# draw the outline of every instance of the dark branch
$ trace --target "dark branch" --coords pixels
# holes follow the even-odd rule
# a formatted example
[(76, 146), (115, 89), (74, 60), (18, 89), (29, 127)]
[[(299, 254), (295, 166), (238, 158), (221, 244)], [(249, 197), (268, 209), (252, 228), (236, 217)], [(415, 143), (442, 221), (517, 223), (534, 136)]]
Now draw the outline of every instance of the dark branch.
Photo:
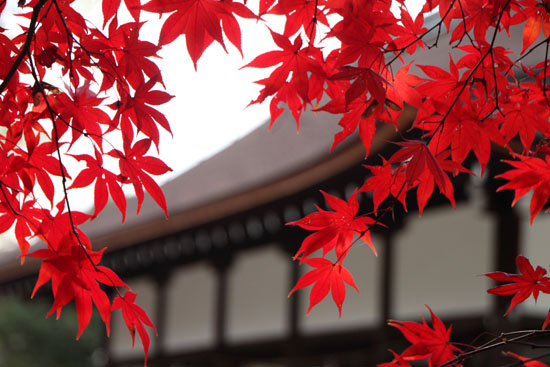
[(24, 59), (29, 53), (34, 33), (36, 29), (37, 21), (40, 11), (45, 4), (49, 0), (40, 0), (35, 6), (33, 10), (32, 14), (24, 44), (19, 51), (17, 58), (15, 59), (6, 76), (0, 85), (0, 95), (1, 95), (17, 71)]

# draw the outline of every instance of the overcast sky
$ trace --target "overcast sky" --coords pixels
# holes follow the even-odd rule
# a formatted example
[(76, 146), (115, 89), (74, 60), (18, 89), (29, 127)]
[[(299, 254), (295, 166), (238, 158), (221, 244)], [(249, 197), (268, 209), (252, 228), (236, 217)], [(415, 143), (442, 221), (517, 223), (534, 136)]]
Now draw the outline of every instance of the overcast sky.
[[(269, 99), (261, 105), (246, 106), (255, 98), (262, 87), (253, 83), (270, 75), (265, 69), (240, 68), (261, 53), (276, 49), (266, 26), (251, 20), (242, 20), (241, 24), (243, 57), (230, 43), (226, 41), (227, 53), (216, 42), (209, 47), (198, 62), (198, 71), (195, 70), (185, 47), (185, 40), (182, 35), (173, 43), (164, 47), (160, 54), (163, 59), (155, 60), (161, 67), (167, 92), (175, 96), (170, 102), (160, 108), (170, 122), (173, 133), (173, 137), (168, 134), (161, 134), (160, 156), (174, 171), (154, 179), (161, 183), (167, 181), (220, 151), (261, 124), (269, 118)], [(78, 3), (82, 13), (96, 24), (102, 24), (101, 7), (97, 6), (97, 2), (83, 0)], [(90, 193), (85, 190), (71, 190), (71, 205), (78, 210), (85, 210), (91, 207)], [(142, 29), (141, 36), (156, 44), (160, 23), (156, 15), (149, 14), (149, 20)], [(282, 33), (282, 17), (275, 17), (266, 19), (272, 29)], [(5, 12), (1, 25), (9, 28), (16, 27), (12, 22), (19, 17), (7, 16)], [(424, 0), (408, 0), (410, 12), (417, 12), (418, 4)], [(17, 0), (8, 0), (8, 8), (17, 9)], [(250, 0), (246, 3), (256, 11), (258, 0)], [(122, 15), (118, 23), (125, 21)], [(65, 164), (73, 164), (64, 160)]]
[[(268, 100), (260, 106), (256, 105), (245, 108), (251, 100), (255, 99), (261, 87), (252, 82), (269, 76), (264, 69), (249, 68), (238, 70), (245, 64), (249, 62), (260, 53), (275, 49), (267, 28), (250, 20), (242, 21), (242, 40), (244, 60), (234, 47), (227, 42), (228, 54), (216, 43), (209, 47), (199, 61), (196, 73), (185, 48), (185, 40), (181, 36), (176, 42), (165, 47), (162, 53), (164, 60), (163, 74), (165, 78), (168, 92), (176, 96), (165, 109), (174, 133), (174, 139), (166, 135), (161, 143), (161, 158), (175, 170), (172, 174), (163, 176), (162, 181), (183, 172), (229, 145), (241, 136), (245, 135), (269, 117)], [(417, 14), (424, 0), (408, 0), (407, 5), (412, 14)], [(282, 28), (282, 23), (270, 24), (273, 29)], [(253, 0), (247, 2), (248, 6), (257, 2)], [(395, 12), (398, 7), (394, 5)]]

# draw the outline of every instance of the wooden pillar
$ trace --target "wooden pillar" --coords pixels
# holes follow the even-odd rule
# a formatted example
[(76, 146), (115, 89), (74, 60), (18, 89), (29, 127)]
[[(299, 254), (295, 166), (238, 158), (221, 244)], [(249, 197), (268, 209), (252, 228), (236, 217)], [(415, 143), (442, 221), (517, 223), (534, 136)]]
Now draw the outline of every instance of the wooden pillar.
[[(494, 233), (494, 244), (493, 267), (487, 271), (500, 271), (512, 273), (516, 273), (516, 265), (515, 260), (520, 250), (520, 219), (518, 213), (511, 205), (514, 195), (513, 191), (507, 190), (496, 192), (497, 188), (506, 182), (501, 179), (494, 179), (495, 176), (504, 172), (510, 166), (496, 159), (489, 167), (489, 179), (486, 184), (487, 195), (489, 199), (488, 208), (493, 214), (495, 220)], [(501, 318), (509, 307), (510, 297), (499, 296), (493, 298), (493, 312), (500, 326), (507, 322)], [(496, 281), (494, 286), (499, 285)]]
[(382, 249), (381, 258), (382, 264), (380, 277), (381, 281), (381, 289), (380, 302), (381, 318), (380, 322), (382, 326), (385, 326), (387, 322), (391, 317), (392, 313), (394, 272), (393, 262), (394, 258), (393, 233), (389, 231), (383, 234), (384, 242)]
[(165, 347), (164, 349), (167, 321), (167, 290), (171, 272), (168, 270), (164, 269), (154, 272), (153, 278), (156, 285), (157, 293), (156, 297), (155, 324), (158, 334), (156, 337), (155, 349), (153, 354), (154, 358), (162, 358), (165, 354)]
[(392, 219), (385, 224), (389, 227), (382, 230), (383, 245), (379, 247), (379, 260), (381, 264), (379, 276), (381, 288), (378, 295), (379, 303), (379, 315), (380, 315), (376, 345), (369, 349), (371, 353), (367, 356), (367, 360), (374, 365), (385, 362), (391, 359), (391, 354), (387, 351), (392, 347), (392, 336), (395, 335), (395, 329), (387, 325), (388, 320), (392, 318), (393, 314), (394, 296), (396, 268), (394, 267), (396, 254), (395, 237), (396, 233), (404, 227), (405, 221), (405, 213), (398, 209)]
[[(301, 365), (299, 358), (296, 357), (300, 352), (300, 340), (299, 325), (301, 317), (299, 294), (295, 293), (288, 299), (287, 308), (287, 325), (288, 333), (286, 337), (284, 350), (285, 358), (285, 365), (288, 367), (297, 367)], [(300, 246), (304, 236), (301, 234), (294, 238), (285, 240), (286, 243), (281, 243), (280, 250), (289, 255), (289, 259), (296, 254), (296, 252)], [(296, 284), (300, 276), (300, 268), (299, 261), (292, 261), (289, 271), (288, 278), (288, 290), (289, 292)]]
[[(495, 179), (494, 177), (502, 173), (509, 167), (497, 157), (489, 165), (488, 179), (485, 186), (487, 191), (488, 205), (488, 209), (492, 214), (494, 219), (493, 260), (492, 268), (487, 271), (500, 271), (512, 273), (516, 273), (516, 267), (515, 260), (520, 250), (520, 219), (516, 210), (510, 206), (514, 196), (513, 191), (507, 190), (496, 192), (497, 188), (506, 182), (501, 179)], [(496, 333), (510, 330), (515, 328), (508, 317), (503, 316), (509, 306), (511, 297), (501, 296), (492, 296), (492, 311), (488, 320), (489, 331)], [(486, 356), (485, 364), (489, 367), (496, 367), (510, 362), (501, 355), (497, 353), (491, 353)], [(495, 281), (492, 286), (502, 285)]]
[(405, 212), (399, 208), (393, 215), (392, 220), (386, 223), (387, 228), (382, 230), (382, 235), (384, 242), (380, 252), (380, 259), (382, 263), (380, 275), (381, 288), (379, 297), (380, 301), (380, 306), (381, 318), (380, 322), (382, 327), (385, 327), (388, 320), (392, 318), (393, 310), (393, 299), (395, 276), (396, 269), (394, 265), (395, 261), (395, 253), (396, 249), (395, 244), (395, 237), (396, 233), (404, 228), (405, 224)]
[(226, 350), (226, 338), (228, 295), (228, 271), (232, 262), (232, 256), (230, 253), (222, 252), (212, 259), (212, 265), (214, 266), (216, 278), (216, 297), (214, 333), (215, 337), (215, 352), (212, 356), (212, 366), (227, 366), (229, 367), (235, 365), (232, 360), (231, 356), (227, 355)]

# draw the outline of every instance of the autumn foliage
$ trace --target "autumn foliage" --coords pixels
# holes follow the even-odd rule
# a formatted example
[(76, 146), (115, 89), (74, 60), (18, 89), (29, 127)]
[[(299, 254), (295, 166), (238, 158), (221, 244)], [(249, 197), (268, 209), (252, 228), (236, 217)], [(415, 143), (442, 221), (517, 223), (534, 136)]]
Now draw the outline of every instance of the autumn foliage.
[[(98, 310), (109, 334), (110, 312), (120, 309), (132, 337), (137, 330), (147, 355), (149, 339), (145, 326), (156, 330), (144, 311), (134, 303), (137, 295), (111, 270), (101, 265), (102, 250), (96, 251), (78, 226), (100, 215), (110, 197), (120, 211), (122, 223), (126, 214), (125, 186), (135, 191), (139, 210), (146, 191), (167, 215), (165, 196), (152, 177), (171, 170), (150, 151), (158, 149), (160, 129), (170, 133), (170, 124), (158, 108), (173, 98), (164, 88), (161, 71), (155, 62), (159, 50), (183, 36), (196, 69), (205, 50), (216, 43), (229, 52), (242, 52), (240, 22), (251, 21), (258, 27), (269, 27), (274, 50), (258, 55), (244, 55), (243, 67), (265, 69), (265, 78), (256, 82), (263, 87), (251, 104), (269, 101), (272, 125), (286, 108), (298, 122), (306, 108), (338, 115), (341, 131), (335, 135), (332, 149), (358, 130), (367, 157), (378, 128), (389, 123), (401, 134), (417, 132), (395, 141), (396, 152), (365, 168), (371, 175), (346, 201), (323, 192), (328, 207), (292, 223), (311, 232), (294, 257), (311, 267), (291, 292), (311, 286), (309, 311), (330, 293), (341, 313), (348, 285), (356, 288), (352, 275), (343, 265), (350, 249), (361, 239), (376, 253), (369, 231), (399, 204), (406, 210), (406, 196), (415, 194), (420, 214), (435, 191), (455, 205), (452, 178), (460, 173), (473, 174), (463, 163), (469, 156), (479, 163), (483, 175), (493, 150), (509, 154), (508, 170), (499, 176), (507, 181), (499, 190), (515, 190), (516, 200), (531, 191), (531, 223), (550, 198), (550, 142), (548, 86), (548, 48), (550, 44), (550, 3), (546, 0), (427, 0), (419, 14), (411, 14), (403, 0), (262, 0), (255, 6), (236, 0), (124, 0), (102, 0), (103, 21), (96, 25), (75, 9), (78, 1), (19, 0), (19, 27), (0, 30), (0, 156), (0, 232), (14, 230), (23, 260), (29, 255), (42, 261), (35, 291), (49, 282), (55, 298), (50, 312), (58, 315), (73, 299), (78, 315), (79, 337), (89, 323), (93, 307)], [(428, 359), (430, 365), (459, 364), (461, 349), (450, 342), (450, 332), (430, 309), (433, 324), (390, 321), (412, 345), (383, 366), (407, 366), (409, 360)], [(550, 292), (550, 280), (542, 268), (533, 269), (526, 257), (518, 257), (519, 275), (495, 272), (486, 275), (505, 284), (488, 292), (501, 295), (514, 295), (510, 310), (529, 297)], [(404, 57), (443, 45), (439, 35), (447, 33), (453, 52), (444, 63), (426, 66), (404, 61)], [(68, 192), (87, 187), (94, 190), (94, 209), (90, 214), (71, 210)], [(156, 44), (139, 38), (145, 13), (161, 15), (162, 26)], [(359, 215), (357, 194), (371, 192), (375, 212)], [(409, 126), (398, 126), (397, 121), (407, 105), (419, 110)], [(508, 49), (508, 34), (518, 28), (523, 35), (521, 49)], [(29, 242), (35, 238), (45, 243), (45, 248), (31, 252)], [(271, 27), (270, 19), (284, 18), (284, 28)], [(0, 3), (1, 14), (9, 17), (5, 0)], [(114, 288), (115, 299), (107, 297), (106, 288)], [(424, 22), (427, 16), (437, 20), (428, 27)], [(71, 160), (81, 165), (66, 165)]]

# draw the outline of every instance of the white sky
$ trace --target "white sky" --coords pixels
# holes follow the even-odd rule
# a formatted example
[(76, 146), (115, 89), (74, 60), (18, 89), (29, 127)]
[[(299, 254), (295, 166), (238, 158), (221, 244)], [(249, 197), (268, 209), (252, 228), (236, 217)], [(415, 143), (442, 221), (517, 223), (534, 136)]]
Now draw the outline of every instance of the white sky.
[[(185, 47), (185, 40), (182, 35), (173, 43), (164, 47), (159, 54), (163, 58), (155, 60), (161, 68), (167, 92), (175, 96), (171, 101), (159, 108), (166, 116), (171, 125), (173, 137), (168, 134), (161, 134), (160, 158), (174, 170), (160, 177), (154, 176), (155, 180), (161, 184), (173, 178), (220, 151), (251, 131), (269, 118), (269, 99), (260, 105), (246, 106), (257, 96), (262, 86), (252, 83), (269, 75), (265, 69), (248, 68), (239, 69), (261, 53), (276, 49), (266, 26), (251, 20), (239, 19), (241, 26), (243, 59), (240, 54), (230, 43), (226, 41), (227, 55), (219, 44), (215, 43), (206, 50), (198, 63), (198, 71), (195, 70)], [(89, 190), (71, 190), (71, 206), (78, 210), (86, 210), (93, 206)], [(96, 2), (89, 0), (82, 0), (79, 4), (84, 14), (96, 24), (102, 24), (101, 9)], [(142, 29), (141, 36), (155, 44), (158, 39), (158, 15), (150, 14), (150, 19)], [(282, 33), (281, 17), (268, 18), (270, 27), (274, 30)], [(408, 0), (408, 6), (412, 13), (418, 12), (420, 5), (425, 0)], [(8, 0), (8, 6), (17, 9), (17, 0)], [(257, 4), (257, 0), (250, 0), (247, 4)], [(11, 19), (5, 16), (2, 25)], [(163, 88), (158, 84), (156, 89)]]
[(264, 40), (271, 40), (269, 33), (265, 27), (249, 21), (242, 25), (242, 44), (244, 59), (232, 45), (226, 44), (229, 54), (225, 53), (220, 45), (214, 44), (207, 49), (198, 63), (198, 71), (195, 70), (185, 47), (185, 38), (181, 37), (172, 44), (165, 46), (161, 53), (163, 58), (161, 65), (167, 92), (175, 96), (170, 102), (162, 107), (170, 123), (174, 136), (173, 140), (168, 134), (163, 136), (160, 144), (161, 158), (175, 171), (162, 177), (162, 181), (181, 173), (226, 147), (240, 137), (245, 135), (266, 120), (269, 116), (268, 103), (246, 107), (250, 101), (256, 98), (262, 87), (252, 82), (266, 77), (265, 70), (252, 68), (239, 69), (258, 54), (269, 51), (271, 43)]
[[(226, 41), (227, 54), (218, 43), (213, 43), (204, 53), (198, 63), (198, 71), (195, 70), (186, 49), (184, 36), (180, 36), (175, 42), (164, 47), (159, 54), (163, 58), (154, 60), (161, 68), (168, 93), (175, 96), (171, 101), (159, 108), (166, 116), (171, 125), (173, 137), (168, 134), (161, 134), (160, 158), (172, 168), (173, 172), (155, 178), (160, 184), (180, 174), (223, 149), (258, 126), (269, 118), (269, 99), (262, 104), (246, 107), (250, 101), (256, 98), (262, 86), (252, 83), (269, 75), (266, 69), (240, 68), (261, 53), (276, 49), (266, 26), (253, 20), (239, 19), (241, 26), (243, 58), (233, 45)], [(159, 27), (158, 14), (142, 13), (142, 19), (150, 18), (141, 31), (141, 37), (155, 43), (158, 39)], [(102, 24), (101, 9), (96, 2), (89, 0), (80, 0), (79, 6), (83, 14), (95, 24)], [(282, 32), (283, 25), (281, 17), (267, 18), (271, 29)], [(408, 0), (407, 4), (412, 13), (417, 13), (424, 0)], [(258, 0), (248, 0), (247, 5), (257, 12)], [(16, 9), (17, 0), (8, 0), (8, 5)], [(129, 15), (122, 14), (119, 18), (119, 24), (127, 17), (130, 21)], [(397, 2), (394, 1), (393, 11), (398, 12)], [(163, 88), (157, 84), (156, 89)]]
[[(258, 126), (269, 117), (268, 100), (261, 105), (256, 105), (245, 108), (251, 100), (255, 99), (261, 87), (252, 82), (268, 76), (265, 69), (246, 68), (238, 69), (261, 53), (274, 49), (270, 34), (265, 26), (249, 20), (242, 20), (241, 24), (244, 61), (236, 49), (227, 42), (228, 55), (216, 42), (208, 48), (198, 63), (198, 72), (194, 70), (193, 65), (185, 48), (185, 40), (182, 36), (174, 43), (164, 47), (161, 53), (163, 57), (163, 73), (168, 93), (176, 96), (163, 110), (171, 124), (175, 139), (165, 135), (161, 142), (161, 157), (174, 171), (158, 179), (163, 182), (187, 170), (198, 163), (223, 149)], [(417, 14), (424, 0), (408, 0), (407, 4), (411, 13)], [(275, 30), (283, 24), (279, 22), (274, 28), (271, 22), (271, 27)], [(398, 12), (397, 1), (392, 9)], [(255, 1), (248, 1), (249, 5)]]

